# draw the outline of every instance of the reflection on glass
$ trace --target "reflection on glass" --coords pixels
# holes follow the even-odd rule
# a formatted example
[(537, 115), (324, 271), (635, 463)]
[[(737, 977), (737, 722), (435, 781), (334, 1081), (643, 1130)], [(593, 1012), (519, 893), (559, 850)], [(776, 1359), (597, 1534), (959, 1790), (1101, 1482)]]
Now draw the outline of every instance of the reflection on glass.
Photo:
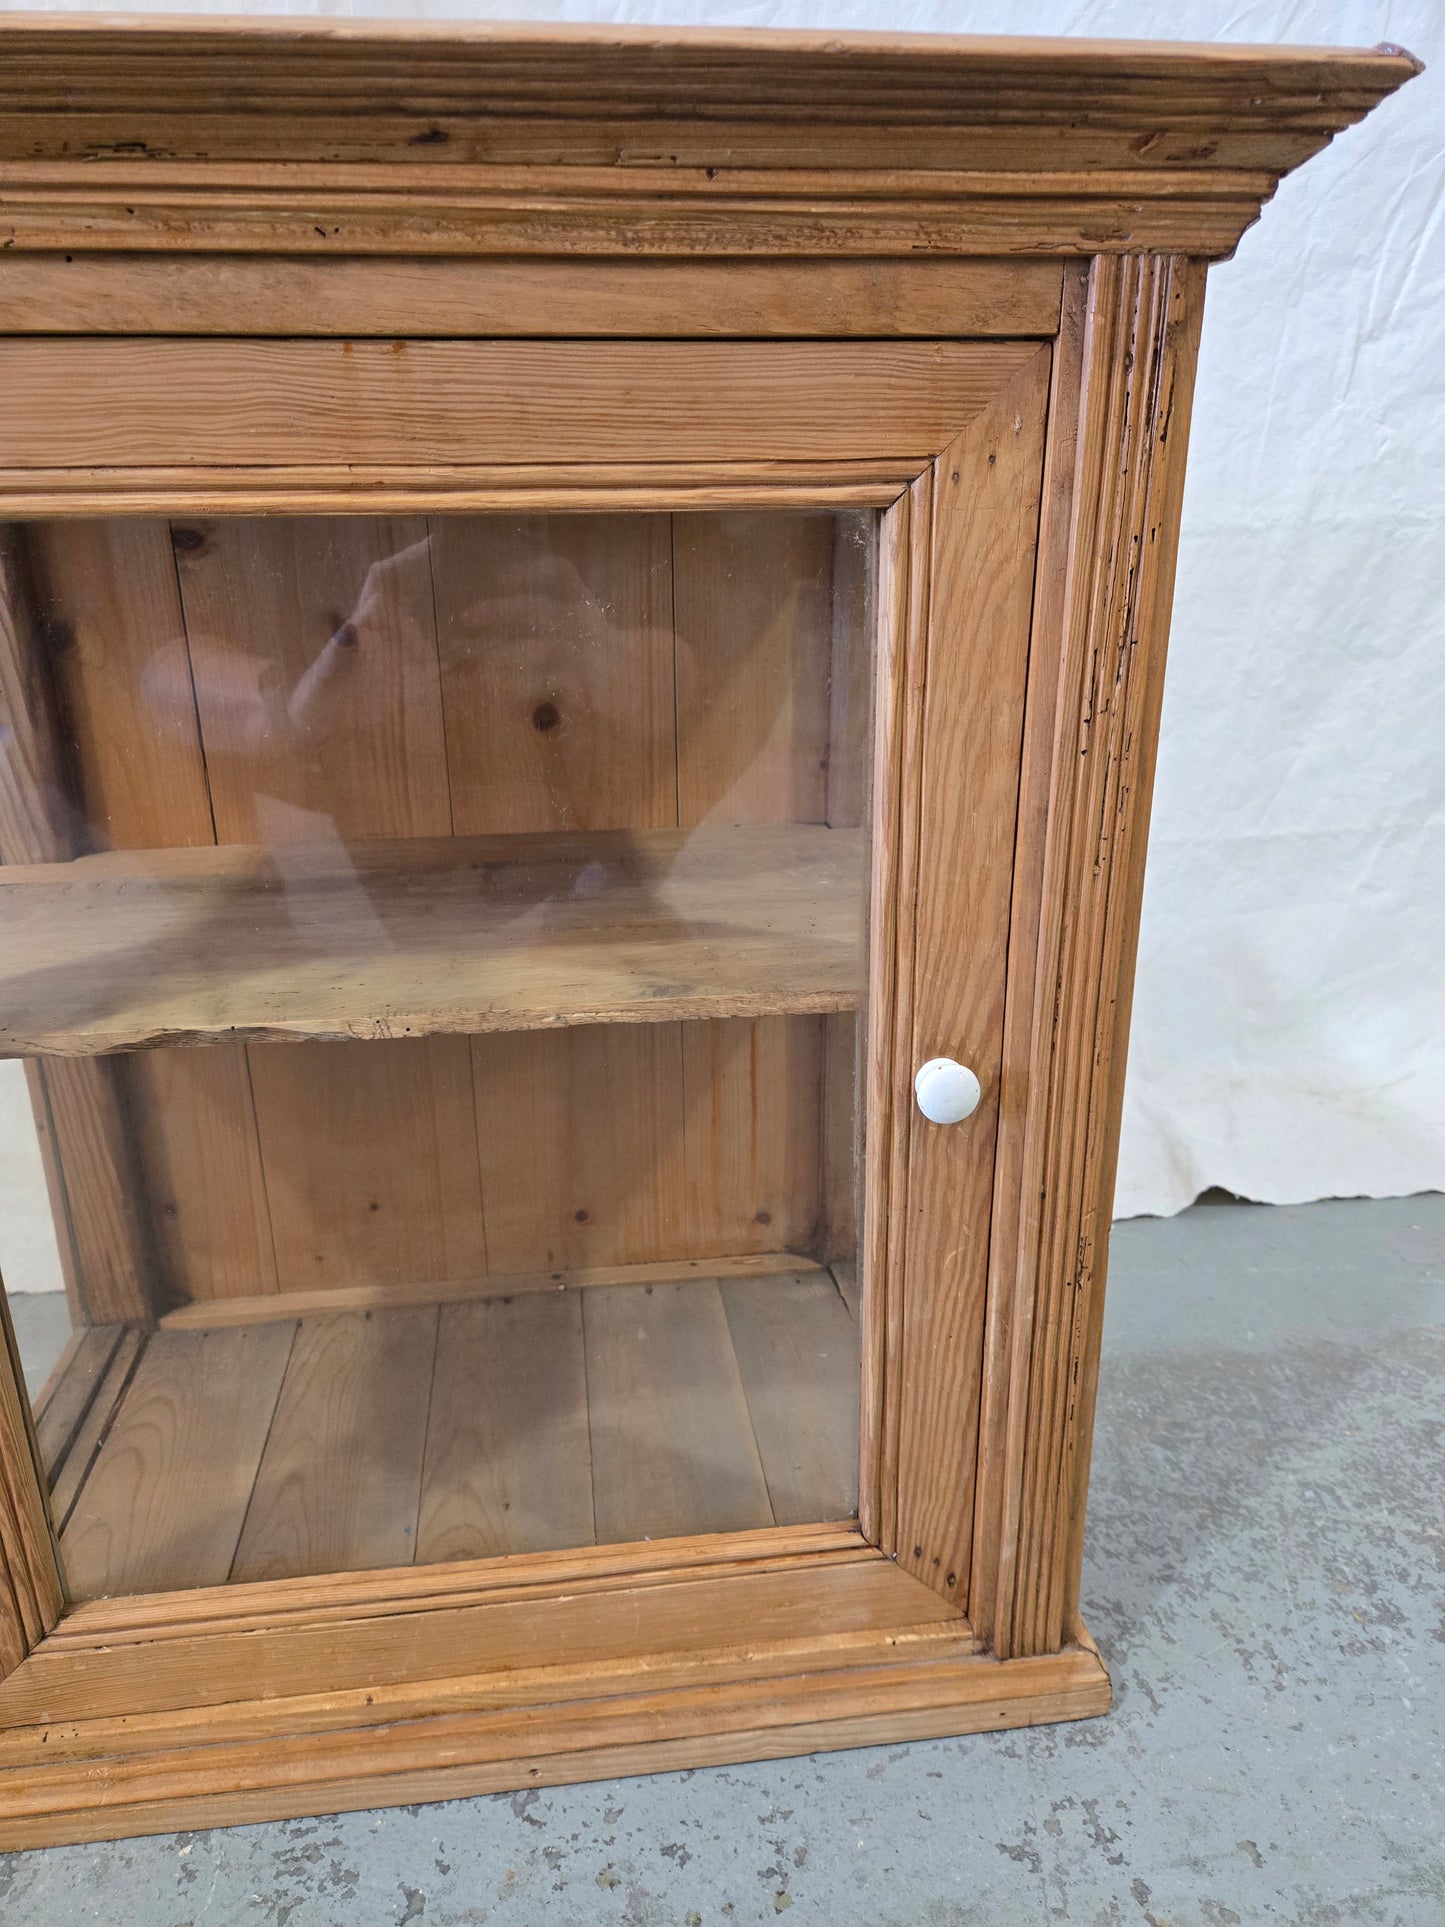
[(75, 1597), (760, 1528), (848, 1517), (856, 1507), (858, 1308), (854, 1282), (871, 680), (871, 515), (795, 513), (289, 518), (39, 523), (0, 530), (0, 1053), (0, 1141), (23, 1152), (6, 1161), (0, 1255), (36, 1378), (56, 1310), (31, 1294), (64, 1277), (72, 1336), (33, 1404), (68, 1584)]

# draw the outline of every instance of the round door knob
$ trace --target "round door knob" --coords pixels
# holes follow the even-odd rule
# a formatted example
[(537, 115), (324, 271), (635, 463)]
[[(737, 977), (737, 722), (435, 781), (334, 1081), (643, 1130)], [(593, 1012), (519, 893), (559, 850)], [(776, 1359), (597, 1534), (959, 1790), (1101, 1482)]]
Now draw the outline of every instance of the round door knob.
[(939, 1057), (928, 1061), (921, 1066), (914, 1079), (915, 1094), (920, 1110), (929, 1121), (941, 1125), (954, 1124), (969, 1116), (979, 1104), (982, 1087), (973, 1071), (951, 1059)]

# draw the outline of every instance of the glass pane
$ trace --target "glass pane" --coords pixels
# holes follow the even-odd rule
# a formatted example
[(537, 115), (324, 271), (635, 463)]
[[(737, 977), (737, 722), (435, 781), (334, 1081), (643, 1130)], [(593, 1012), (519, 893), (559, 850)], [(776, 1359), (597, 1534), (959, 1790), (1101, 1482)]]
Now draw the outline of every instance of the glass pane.
[(72, 1598), (846, 1519), (856, 1511), (860, 1347), (855, 1286), (874, 533), (871, 511), (611, 515), (64, 520), (0, 529), (0, 1055), (0, 1115), (0, 1253)]

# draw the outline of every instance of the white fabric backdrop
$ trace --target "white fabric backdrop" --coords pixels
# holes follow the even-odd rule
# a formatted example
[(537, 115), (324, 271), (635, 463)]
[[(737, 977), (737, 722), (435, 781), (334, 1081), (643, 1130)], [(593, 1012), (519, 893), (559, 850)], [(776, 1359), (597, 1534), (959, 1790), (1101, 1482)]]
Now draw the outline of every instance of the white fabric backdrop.
[[(1174, 1213), (1211, 1185), (1269, 1202), (1445, 1189), (1445, 336), (1444, 0), (1228, 3), (1224, 0), (1032, 0), (1016, 7), (977, 0), (770, 0), (481, 6), (385, 0), (380, 4), (251, 8), (256, 11), (840, 28), (1405, 45), (1434, 68), (1289, 180), (1232, 261), (1211, 274), (1184, 521), (1119, 1173), (1118, 1215)], [(18, 1067), (0, 1066), (0, 1265), (12, 1290), (59, 1285)], [(241, 12), (240, 3), (192, 4), (169, 11)]]

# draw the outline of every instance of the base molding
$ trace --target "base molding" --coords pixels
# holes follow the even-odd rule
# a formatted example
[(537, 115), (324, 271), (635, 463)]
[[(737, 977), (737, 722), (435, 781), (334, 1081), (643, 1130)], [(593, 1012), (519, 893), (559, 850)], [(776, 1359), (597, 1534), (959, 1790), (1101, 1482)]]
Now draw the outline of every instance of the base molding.
[(12, 1850), (467, 1797), (481, 1794), (1028, 1726), (1097, 1716), (1110, 1707), (1110, 1677), (1088, 1636), (1057, 1654), (1004, 1661), (985, 1655), (920, 1660), (914, 1657), (792, 1675), (454, 1714), (323, 1732), (275, 1733), (276, 1702), (266, 1702), (268, 1737), (239, 1743), (152, 1745), (142, 1754), (46, 1760), (48, 1728), (7, 1735), (8, 1770), (0, 1775), (0, 1850)]

